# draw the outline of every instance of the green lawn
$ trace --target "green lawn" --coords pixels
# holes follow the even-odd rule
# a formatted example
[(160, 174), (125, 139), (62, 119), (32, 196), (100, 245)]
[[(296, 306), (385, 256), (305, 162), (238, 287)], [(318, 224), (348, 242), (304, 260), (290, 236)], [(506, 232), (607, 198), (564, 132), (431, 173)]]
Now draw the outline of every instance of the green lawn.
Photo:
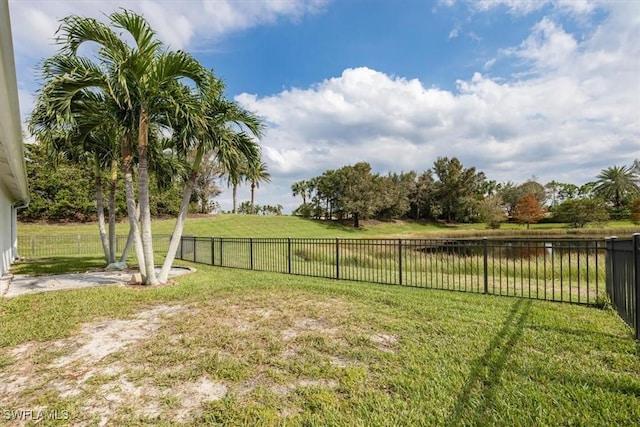
[[(97, 424), (106, 418), (112, 425), (285, 425), (289, 426), (558, 425), (635, 425), (640, 417), (640, 350), (629, 329), (613, 312), (578, 306), (520, 299), (327, 280), (198, 266), (198, 273), (178, 278), (175, 285), (157, 288), (108, 287), (31, 295), (0, 302), (0, 410), (43, 408), (70, 415), (72, 424)], [(92, 336), (100, 337), (112, 326), (128, 331), (114, 351), (106, 352), (101, 341), (88, 346)], [(37, 425), (55, 425), (52, 420)]]
[[(500, 230), (488, 230), (484, 224), (465, 224), (450, 226), (411, 221), (367, 222), (358, 230), (349, 225), (344, 225), (290, 216), (264, 216), (232, 215), (228, 214), (209, 217), (188, 218), (184, 231), (185, 235), (224, 237), (293, 237), (326, 238), (410, 237), (490, 236), (520, 234), (524, 236), (549, 235), (580, 235), (584, 234), (599, 235), (617, 234), (622, 235), (638, 232), (639, 228), (628, 221), (611, 222), (604, 228), (595, 226), (583, 229), (568, 229), (565, 224), (534, 224), (529, 231), (523, 226), (515, 224), (504, 224)], [(63, 224), (57, 225), (20, 223), (17, 234), (25, 236), (80, 235), (97, 235), (97, 224)], [(172, 234), (175, 220), (153, 220), (153, 230), (154, 234)], [(129, 225), (125, 222), (118, 223), (117, 234), (127, 235)]]

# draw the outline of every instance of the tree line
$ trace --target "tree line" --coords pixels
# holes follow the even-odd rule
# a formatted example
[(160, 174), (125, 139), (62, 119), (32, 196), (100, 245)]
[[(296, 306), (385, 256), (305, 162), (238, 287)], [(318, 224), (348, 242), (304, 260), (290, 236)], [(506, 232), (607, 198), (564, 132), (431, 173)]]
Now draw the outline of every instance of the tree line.
[(463, 223), (483, 222), (496, 229), (502, 222), (509, 220), (528, 225), (546, 219), (567, 223), (579, 228), (590, 222), (601, 222), (611, 219), (631, 219), (640, 223), (640, 161), (636, 160), (632, 165), (607, 167), (592, 181), (581, 186), (553, 181), (543, 185), (532, 178), (523, 183), (507, 182), (500, 183), (487, 179), (486, 175), (474, 167), (465, 167), (458, 158), (440, 157), (434, 162), (433, 167), (421, 173), (415, 171), (381, 174), (373, 173), (370, 164), (362, 162), (323, 172), (320, 176), (295, 182), (291, 187), (293, 197), (301, 197), (301, 203), (293, 214), (320, 219), (352, 220), (355, 228), (363, 218), (383, 220), (395, 218)]

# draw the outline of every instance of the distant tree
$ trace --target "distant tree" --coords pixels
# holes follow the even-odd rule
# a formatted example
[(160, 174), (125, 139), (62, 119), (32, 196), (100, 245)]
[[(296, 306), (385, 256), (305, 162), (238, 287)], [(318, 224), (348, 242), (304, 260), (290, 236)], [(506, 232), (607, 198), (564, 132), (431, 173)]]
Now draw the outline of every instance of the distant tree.
[(304, 206), (307, 202), (307, 196), (311, 190), (310, 182), (305, 180), (301, 180), (293, 183), (291, 187), (292, 193), (294, 197), (301, 196), (302, 198), (302, 203)]
[(547, 193), (545, 187), (537, 181), (535, 176), (522, 183), (519, 187), (522, 196), (529, 194), (533, 194), (542, 206), (547, 201)]
[(267, 165), (263, 162), (255, 162), (248, 165), (246, 171), (246, 179), (250, 182), (251, 194), (251, 213), (254, 214), (256, 213), (256, 209), (254, 207), (254, 201), (255, 189), (259, 187), (260, 182), (271, 182), (271, 176), (267, 169)]
[(550, 206), (552, 210), (559, 203), (560, 197), (559, 195), (561, 187), (561, 183), (554, 180), (552, 180), (544, 186), (546, 192), (546, 196), (549, 201), (550, 199)]
[(584, 184), (578, 187), (576, 198), (593, 198), (597, 196), (597, 195), (594, 190), (597, 185), (597, 183), (593, 181), (585, 183)]
[(436, 199), (442, 210), (442, 214), (449, 222), (456, 221), (467, 221), (471, 220), (475, 210), (477, 210), (477, 201), (481, 198), (482, 185), (486, 179), (484, 173), (476, 171), (475, 167), (465, 169), (460, 161), (456, 158), (439, 157), (434, 163), (434, 172), (438, 179), (436, 183)]
[(481, 192), (484, 196), (488, 196), (497, 194), (502, 185), (494, 180), (485, 180), (481, 185)]
[(542, 206), (547, 198), (547, 191), (544, 186), (537, 182), (534, 177), (533, 177), (521, 184), (516, 184), (510, 181), (501, 185), (498, 194), (502, 197), (509, 216), (514, 217), (516, 208), (520, 201), (524, 196), (529, 194), (533, 195)]
[(579, 187), (573, 184), (569, 183), (559, 183), (558, 198), (562, 201), (578, 197)]
[(522, 195), (521, 191), (518, 185), (511, 181), (509, 181), (502, 184), (499, 189), (498, 193), (502, 199), (506, 209), (509, 216), (513, 216), (516, 207)]
[(601, 199), (583, 198), (581, 199), (572, 199), (566, 200), (556, 207), (554, 214), (554, 218), (560, 222), (566, 223), (575, 228), (583, 228), (587, 223), (596, 222), (606, 222), (609, 218), (605, 204)]
[(232, 188), (232, 209), (231, 213), (235, 214), (238, 213), (237, 196), (238, 187), (245, 181), (246, 166), (244, 162), (239, 158), (234, 159), (230, 159), (229, 165), (225, 165), (224, 172), (227, 177), (227, 186)]
[(496, 229), (500, 228), (502, 222), (506, 221), (506, 215), (503, 201), (499, 195), (488, 195), (481, 201), (479, 205), (480, 221), (487, 224), (488, 227), (492, 229)]
[(513, 217), (516, 222), (520, 224), (526, 224), (529, 230), (530, 224), (539, 222), (545, 216), (545, 211), (537, 197), (532, 193), (524, 195), (517, 204)]
[(433, 174), (431, 170), (427, 170), (417, 177), (412, 193), (410, 195), (411, 211), (415, 219), (433, 217), (432, 209), (434, 202), (436, 187), (435, 189)]
[(250, 201), (244, 201), (240, 203), (240, 204), (237, 208), (237, 214), (249, 215), (252, 214), (254, 208), (255, 209), (259, 212), (262, 208), (260, 205), (256, 204), (252, 205)]
[(282, 215), (282, 212), (283, 206), (279, 204), (275, 206), (270, 205), (266, 205), (261, 207), (261, 211), (263, 215)]
[(61, 155), (57, 155), (52, 159), (41, 144), (35, 143), (25, 145), (27, 161), (26, 165), (29, 182), (30, 202), (26, 209), (18, 211), (19, 219), (23, 221), (41, 221), (82, 222), (94, 220), (96, 216), (96, 207), (93, 201), (93, 171), (90, 164), (76, 164), (69, 161)]
[(614, 166), (604, 169), (597, 177), (598, 179), (593, 190), (596, 195), (607, 201), (611, 202), (616, 209), (622, 208), (625, 202), (631, 198), (640, 194), (640, 187), (638, 183), (638, 176), (632, 167), (622, 166)]
[(410, 199), (415, 183), (416, 175), (414, 171), (407, 173), (391, 173), (385, 176), (374, 178), (377, 186), (378, 207), (373, 216), (378, 219), (387, 219), (404, 217), (410, 208)]
[(371, 173), (371, 166), (365, 162), (361, 162), (351, 166), (346, 166), (340, 169), (340, 173), (343, 177), (344, 189), (342, 196), (342, 202), (344, 210), (352, 217), (353, 221), (354, 227), (358, 228), (360, 219), (365, 219), (371, 216), (377, 210), (376, 199), (376, 180)]
[(311, 180), (315, 193), (313, 200), (313, 214), (317, 219), (323, 216), (327, 219), (332, 219), (335, 217), (342, 219), (344, 215), (343, 197), (346, 183), (346, 177), (343, 168), (339, 170), (326, 170), (322, 175)]
[(215, 203), (213, 199), (221, 193), (221, 189), (216, 183), (216, 179), (221, 176), (222, 171), (214, 157), (209, 154), (202, 159), (200, 167), (200, 171), (196, 179), (194, 188), (192, 194), (192, 201), (197, 205), (197, 212), (204, 214), (209, 213), (214, 209)]

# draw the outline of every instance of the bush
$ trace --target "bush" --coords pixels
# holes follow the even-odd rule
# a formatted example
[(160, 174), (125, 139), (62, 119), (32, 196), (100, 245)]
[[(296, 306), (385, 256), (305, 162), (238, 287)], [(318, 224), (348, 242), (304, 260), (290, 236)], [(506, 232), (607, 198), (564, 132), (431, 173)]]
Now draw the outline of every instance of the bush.
[(631, 204), (631, 214), (630, 218), (633, 223), (636, 224), (640, 224), (640, 197), (634, 200)]
[(605, 204), (601, 199), (570, 199), (565, 201), (556, 207), (554, 213), (555, 219), (559, 222), (567, 223), (574, 228), (583, 228), (587, 223), (594, 222), (598, 223), (602, 222), (606, 222), (609, 218)]

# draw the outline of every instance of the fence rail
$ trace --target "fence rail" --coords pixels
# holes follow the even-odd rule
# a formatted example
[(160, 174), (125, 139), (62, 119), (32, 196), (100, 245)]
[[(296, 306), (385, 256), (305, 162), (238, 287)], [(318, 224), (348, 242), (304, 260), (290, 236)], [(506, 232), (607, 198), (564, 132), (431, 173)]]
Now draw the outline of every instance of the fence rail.
[(594, 304), (601, 293), (605, 292), (605, 240), (588, 239), (368, 239), (234, 238), (212, 238), (183, 236), (177, 258), (194, 262), (220, 266), (309, 276), (437, 289), (443, 289), (587, 304)]

